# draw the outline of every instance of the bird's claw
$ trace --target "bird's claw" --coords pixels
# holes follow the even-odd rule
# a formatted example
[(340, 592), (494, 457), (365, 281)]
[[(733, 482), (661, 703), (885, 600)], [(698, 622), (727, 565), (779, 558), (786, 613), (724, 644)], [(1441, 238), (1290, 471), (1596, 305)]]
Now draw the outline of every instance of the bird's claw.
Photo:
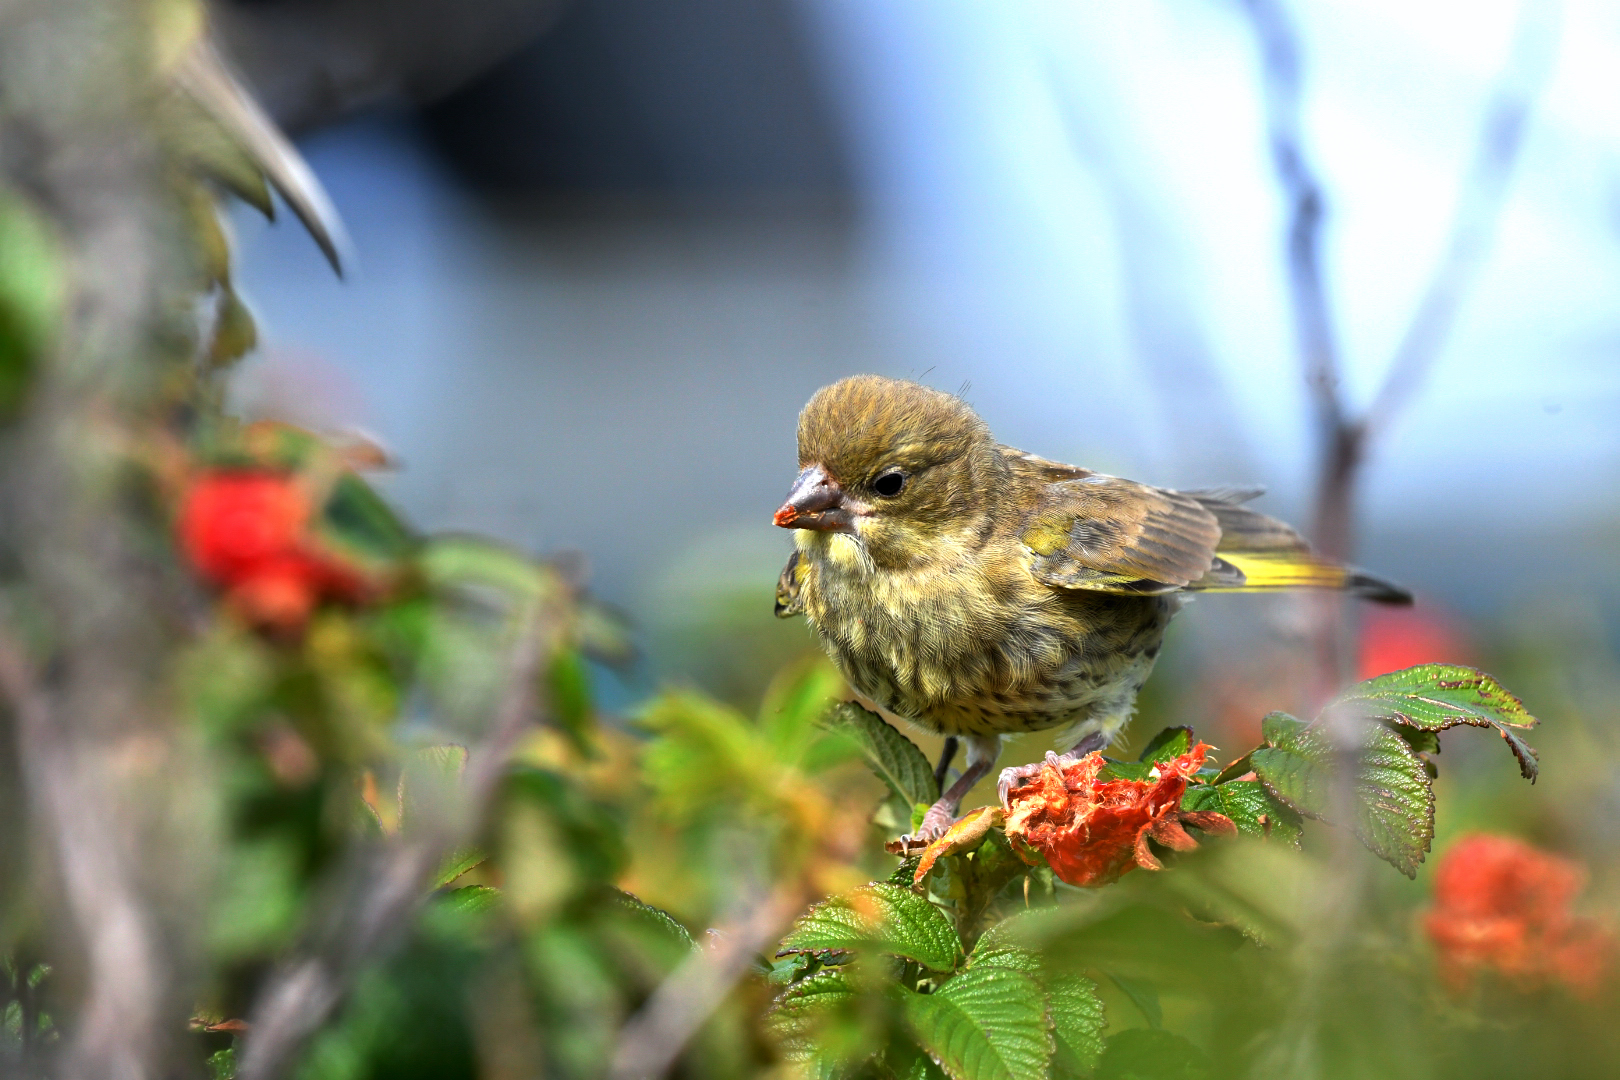
[(945, 833), (954, 822), (956, 808), (947, 804), (943, 800), (932, 805), (926, 813), (915, 832), (903, 835), (891, 846), (897, 854), (907, 855), (925, 848)]
[(997, 785), (998, 795), (1004, 809), (1010, 809), (1009, 799), (1010, 791), (1015, 787), (1021, 786), (1048, 766), (1052, 767), (1061, 772), (1079, 760), (1078, 756), (1071, 754), (1058, 755), (1055, 751), (1048, 750), (1043, 761), (1003, 769), (999, 775)]

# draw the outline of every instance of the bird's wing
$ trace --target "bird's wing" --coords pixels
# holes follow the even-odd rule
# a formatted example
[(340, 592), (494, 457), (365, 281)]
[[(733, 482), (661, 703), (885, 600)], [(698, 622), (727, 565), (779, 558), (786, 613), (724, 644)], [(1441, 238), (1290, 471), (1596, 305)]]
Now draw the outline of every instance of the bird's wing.
[(787, 563), (779, 577), (776, 590), (775, 613), (780, 619), (802, 613), (803, 609), (801, 590), (805, 565), (801, 561), (800, 554), (796, 549), (790, 556)]
[(1023, 524), (1020, 539), (1029, 554), (1031, 570), (1037, 579), (1051, 586), (1139, 594), (1175, 591), (1203, 579), (1218, 567), (1215, 553), (1223, 531), (1215, 513), (1195, 496), (1098, 474), (1044, 484), (1035, 507)]

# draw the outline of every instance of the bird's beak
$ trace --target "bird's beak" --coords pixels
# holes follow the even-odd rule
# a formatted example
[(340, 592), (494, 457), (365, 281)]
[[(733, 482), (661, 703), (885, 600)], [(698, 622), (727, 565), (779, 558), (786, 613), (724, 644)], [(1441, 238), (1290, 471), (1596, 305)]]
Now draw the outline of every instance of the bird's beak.
[(811, 465), (801, 471), (782, 506), (775, 513), (773, 521), (778, 527), (822, 531), (854, 532), (853, 515), (845, 505), (843, 490), (821, 465)]

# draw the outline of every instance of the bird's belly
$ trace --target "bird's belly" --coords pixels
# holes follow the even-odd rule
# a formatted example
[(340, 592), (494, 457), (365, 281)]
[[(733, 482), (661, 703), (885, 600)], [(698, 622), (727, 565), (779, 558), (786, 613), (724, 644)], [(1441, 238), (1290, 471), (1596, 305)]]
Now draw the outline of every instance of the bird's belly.
[(947, 735), (977, 735), (1091, 726), (1120, 727), (1129, 715), (1138, 690), (1151, 670), (1174, 603), (1158, 597), (1130, 597), (1096, 593), (1055, 603), (1010, 604), (992, 612), (979, 607), (965, 613), (939, 604), (928, 610), (889, 610), (875, 603), (858, 610), (822, 611), (814, 623), (832, 657), (857, 693), (928, 730)]

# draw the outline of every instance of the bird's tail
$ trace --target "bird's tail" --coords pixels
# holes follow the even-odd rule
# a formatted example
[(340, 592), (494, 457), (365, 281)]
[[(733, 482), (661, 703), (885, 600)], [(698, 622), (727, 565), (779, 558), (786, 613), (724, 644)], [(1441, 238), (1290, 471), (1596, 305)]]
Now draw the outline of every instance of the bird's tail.
[(1248, 592), (1306, 589), (1342, 590), (1384, 604), (1407, 605), (1413, 603), (1409, 591), (1357, 568), (1337, 563), (1314, 554), (1305, 539), (1287, 524), (1241, 505), (1260, 495), (1263, 489), (1248, 487), (1229, 487), (1187, 492), (1218, 518), (1222, 533), (1212, 570), (1186, 588), (1197, 591)]
[(1215, 592), (1257, 592), (1308, 589), (1342, 590), (1376, 602), (1395, 605), (1410, 605), (1413, 598), (1404, 588), (1360, 569), (1331, 562), (1306, 551), (1294, 550), (1240, 551), (1220, 551), (1215, 569), (1198, 582), (1187, 587), (1192, 590)]

